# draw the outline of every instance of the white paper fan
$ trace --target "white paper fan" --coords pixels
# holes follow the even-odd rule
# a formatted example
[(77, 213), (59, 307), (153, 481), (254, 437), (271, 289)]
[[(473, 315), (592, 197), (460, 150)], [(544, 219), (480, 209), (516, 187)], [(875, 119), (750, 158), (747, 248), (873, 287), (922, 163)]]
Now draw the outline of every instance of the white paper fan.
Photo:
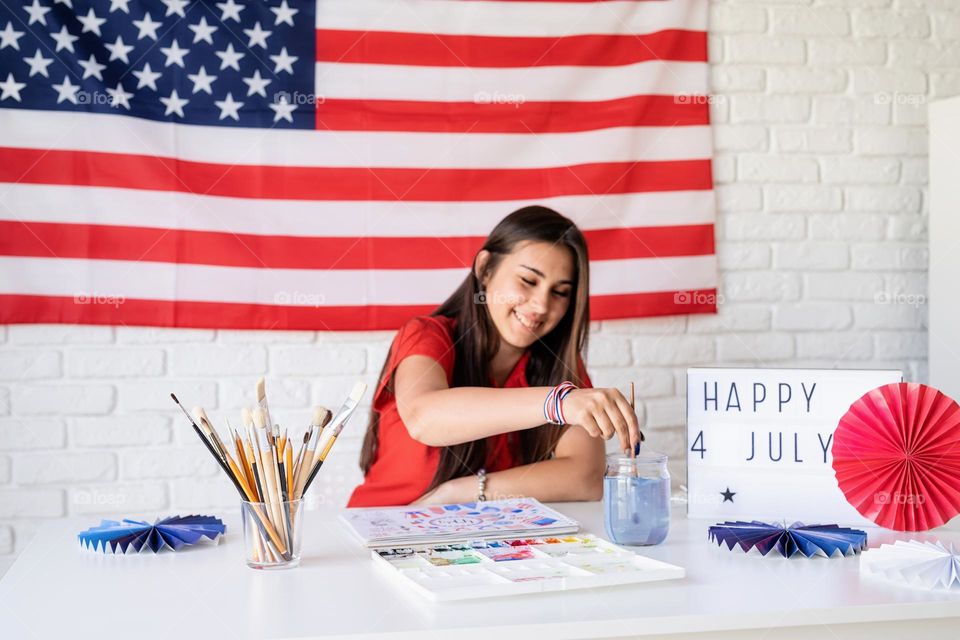
[(938, 541), (926, 542), (912, 541), (897, 541), (893, 544), (884, 544), (877, 548), (868, 550), (861, 555), (860, 562), (861, 572), (877, 575), (887, 579), (927, 589), (960, 589), (960, 551), (952, 543), (947, 546)]

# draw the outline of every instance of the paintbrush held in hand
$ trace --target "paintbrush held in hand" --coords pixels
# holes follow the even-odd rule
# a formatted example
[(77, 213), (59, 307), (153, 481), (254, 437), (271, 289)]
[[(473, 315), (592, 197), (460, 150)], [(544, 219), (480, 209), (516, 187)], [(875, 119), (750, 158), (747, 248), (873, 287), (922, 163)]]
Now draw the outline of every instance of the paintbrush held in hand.
[[(325, 407), (315, 407), (313, 417), (304, 434), (298, 452), (294, 452), (294, 439), (287, 436), (286, 430), (281, 434), (279, 425), (272, 423), (266, 396), (265, 383), (262, 377), (256, 387), (257, 407), (243, 409), (241, 415), (242, 428), (238, 431), (227, 424), (228, 438), (223, 441), (201, 406), (194, 408), (192, 417), (172, 392), (171, 397), (181, 409), (199, 438), (238, 491), (244, 501), (253, 503), (258, 526), (267, 544), (266, 552), (280, 558), (288, 557), (292, 528), (290, 503), (302, 499), (311, 485), (345, 425), (356, 409), (368, 386), (360, 382), (355, 384), (349, 396), (334, 415)], [(332, 425), (327, 438), (321, 443), (324, 430), (328, 423)]]

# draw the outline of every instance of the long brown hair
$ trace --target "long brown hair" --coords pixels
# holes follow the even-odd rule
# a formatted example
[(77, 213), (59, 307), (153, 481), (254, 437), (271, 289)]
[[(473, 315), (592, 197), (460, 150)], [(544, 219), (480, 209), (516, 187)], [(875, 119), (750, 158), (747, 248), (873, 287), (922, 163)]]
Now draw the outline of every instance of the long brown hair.
[[(572, 221), (553, 210), (542, 206), (527, 206), (508, 215), (493, 229), (481, 249), (491, 253), (482, 275), (495, 272), (504, 256), (509, 254), (522, 242), (544, 242), (566, 247), (574, 258), (574, 283), (569, 308), (556, 327), (529, 347), (530, 356), (525, 373), (529, 386), (553, 386), (566, 379), (581, 385), (580, 354), (585, 350), (588, 338), (589, 302), (589, 267), (587, 245), (581, 232)], [(455, 356), (451, 387), (491, 387), (490, 364), (499, 347), (500, 337), (485, 305), (477, 302), (483, 299), (483, 288), (477, 275), (475, 256), (473, 266), (463, 282), (431, 315), (455, 319), (453, 340)], [(450, 479), (476, 473), (483, 465), (487, 455), (485, 439), (442, 447), (438, 466), (427, 492)], [(520, 447), (518, 453), (522, 465), (550, 458), (562, 431), (554, 425), (546, 424), (519, 432)], [(360, 467), (366, 475), (376, 458), (379, 427), (379, 413), (373, 410), (361, 450)], [(378, 389), (386, 371), (386, 362), (379, 376)]]

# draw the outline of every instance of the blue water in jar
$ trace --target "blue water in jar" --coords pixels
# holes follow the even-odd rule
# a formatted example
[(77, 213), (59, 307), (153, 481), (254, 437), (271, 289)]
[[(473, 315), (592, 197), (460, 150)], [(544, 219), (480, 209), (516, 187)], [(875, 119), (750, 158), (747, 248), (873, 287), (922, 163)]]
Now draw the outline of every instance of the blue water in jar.
[(670, 511), (670, 479), (657, 477), (634, 477), (620, 475), (604, 477), (604, 492), (605, 528), (608, 537), (615, 543), (627, 545), (655, 545), (661, 543), (666, 537), (669, 529)]

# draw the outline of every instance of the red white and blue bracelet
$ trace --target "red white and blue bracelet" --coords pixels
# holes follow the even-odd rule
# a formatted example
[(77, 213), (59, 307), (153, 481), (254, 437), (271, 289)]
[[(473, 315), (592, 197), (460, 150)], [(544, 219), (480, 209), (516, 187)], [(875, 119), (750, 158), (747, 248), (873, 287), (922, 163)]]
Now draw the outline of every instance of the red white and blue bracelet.
[(566, 424), (566, 420), (563, 414), (562, 405), (562, 401), (567, 395), (578, 387), (569, 381), (565, 381), (550, 390), (544, 402), (543, 411), (545, 420), (549, 423), (561, 426)]

